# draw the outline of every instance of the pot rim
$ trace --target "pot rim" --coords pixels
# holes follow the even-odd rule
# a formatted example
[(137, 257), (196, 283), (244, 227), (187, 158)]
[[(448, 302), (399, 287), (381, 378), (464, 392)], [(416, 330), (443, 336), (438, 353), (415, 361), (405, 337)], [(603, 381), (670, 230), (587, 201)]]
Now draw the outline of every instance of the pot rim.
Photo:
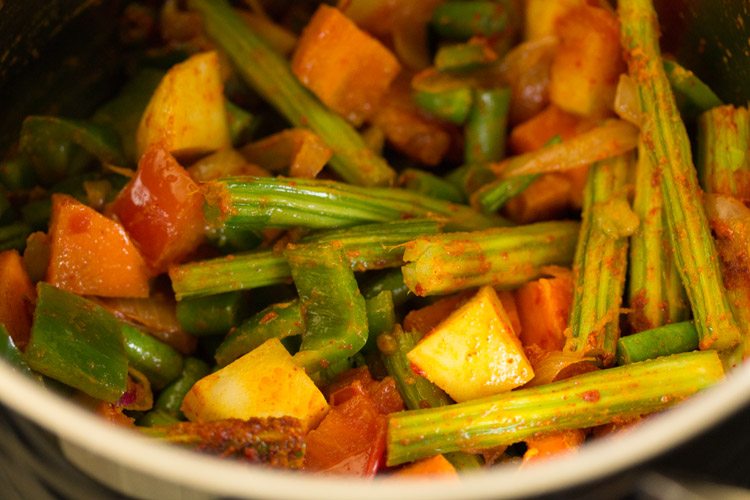
[(367, 480), (285, 472), (253, 467), (199, 454), (161, 443), (116, 426), (51, 392), (13, 369), (5, 362), (0, 362), (0, 401), (65, 441), (128, 469), (205, 493), (243, 498), (351, 499), (408, 498), (412, 500), (503, 498), (543, 494), (583, 484), (642, 463), (706, 430), (750, 401), (750, 362), (735, 369), (722, 382), (661, 414), (652, 416), (633, 429), (603, 438), (588, 444), (574, 454), (552, 458), (524, 468), (511, 465), (499, 466), (483, 471), (464, 474), (460, 480), (383, 478)]

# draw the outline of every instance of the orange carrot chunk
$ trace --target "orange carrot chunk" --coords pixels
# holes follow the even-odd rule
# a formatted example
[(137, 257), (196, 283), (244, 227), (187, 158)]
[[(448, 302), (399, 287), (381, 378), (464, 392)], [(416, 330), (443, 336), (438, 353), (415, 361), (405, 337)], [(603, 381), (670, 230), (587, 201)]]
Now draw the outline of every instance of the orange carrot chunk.
[(576, 449), (584, 442), (585, 435), (582, 429), (573, 429), (542, 435), (526, 440), (527, 450), (523, 457), (523, 464), (533, 462), (558, 454), (572, 451)]
[(0, 323), (6, 328), (17, 348), (23, 350), (29, 339), (33, 306), (35, 299), (35, 290), (24, 267), (22, 258), (16, 250), (9, 250), (0, 253)]
[(151, 146), (141, 158), (136, 175), (121, 192), (113, 204), (112, 210), (141, 250), (149, 265), (156, 274), (165, 271), (170, 265), (179, 261), (195, 250), (202, 239), (204, 232), (203, 197), (198, 186), (187, 172), (160, 143)]
[(395, 56), (377, 40), (359, 28), (339, 10), (322, 4), (316, 12), (300, 38), (291, 63), (292, 71), (303, 84), (319, 97), (322, 102), (357, 126), (372, 114), (387, 89), (400, 70), (400, 66)]
[(55, 194), (52, 198), (52, 212), (50, 226), (50, 262), (47, 272), (46, 280), (55, 286), (77, 294), (111, 297), (147, 297), (149, 293), (149, 272), (143, 258), (123, 227), (119, 223), (104, 216), (67, 195)]
[(458, 475), (454, 466), (441, 454), (432, 457), (419, 460), (408, 465), (395, 472), (393, 476), (404, 477), (439, 476), (446, 478), (452, 477), (458, 480)]
[(550, 278), (543, 278), (526, 283), (515, 292), (515, 296), (522, 328), (520, 338), (524, 346), (536, 345), (546, 351), (561, 350), (565, 342), (564, 330), (567, 326), (573, 295), (573, 279), (569, 271)]

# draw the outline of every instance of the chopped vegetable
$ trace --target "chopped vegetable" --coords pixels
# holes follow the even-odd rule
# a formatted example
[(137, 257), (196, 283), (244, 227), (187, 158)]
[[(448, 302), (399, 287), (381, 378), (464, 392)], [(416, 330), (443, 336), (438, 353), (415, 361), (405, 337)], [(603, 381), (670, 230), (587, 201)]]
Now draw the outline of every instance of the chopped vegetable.
[(182, 63), (173, 66), (161, 81), (142, 116), (137, 133), (137, 149), (139, 159), (153, 144), (162, 144), (166, 151), (178, 157), (188, 157), (229, 147), (231, 142), (226, 111), (223, 98), (223, 85), (220, 73), (218, 54), (214, 52), (205, 52), (194, 56)]
[(143, 258), (125, 230), (121, 225), (66, 195), (57, 194), (52, 197), (53, 205), (50, 226), (50, 261), (46, 279), (49, 283), (74, 293), (110, 297), (147, 297), (149, 293), (149, 271)]
[(299, 40), (291, 64), (291, 69), (295, 76), (327, 105), (357, 127), (374, 112), (387, 89), (400, 70), (400, 64), (391, 52), (377, 40), (359, 28), (339, 10), (322, 4), (313, 16)]
[(493, 289), (485, 286), (471, 299), (438, 325), (406, 355), (417, 371), (443, 389), (458, 403), (511, 390), (528, 382), (535, 374), (522, 350), (520, 342), (513, 330), (507, 314)]
[(119, 322), (113, 315), (103, 308), (88, 300), (45, 283), (40, 283), (37, 290), (38, 296), (30, 338), (24, 352), (24, 358), (31, 368), (40, 373), (78, 389), (95, 398), (112, 403), (116, 402), (126, 393), (128, 364)]
[(193, 422), (206, 422), (230, 418), (247, 419), (253, 417), (278, 417), (287, 416), (299, 419), (304, 429), (314, 428), (329, 409), (325, 399), (304, 370), (295, 364), (291, 356), (277, 339), (270, 339), (254, 350), (221, 369), (206, 376), (196, 382), (185, 396), (180, 408), (186, 417)]

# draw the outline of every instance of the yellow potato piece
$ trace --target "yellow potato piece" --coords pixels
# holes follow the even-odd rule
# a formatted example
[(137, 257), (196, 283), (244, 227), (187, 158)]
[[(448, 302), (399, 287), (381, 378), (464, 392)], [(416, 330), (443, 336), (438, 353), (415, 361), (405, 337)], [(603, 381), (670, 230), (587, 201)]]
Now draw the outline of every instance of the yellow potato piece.
[(322, 419), (328, 409), (326, 399), (302, 368), (298, 367), (278, 339), (270, 339), (257, 348), (221, 369), (199, 380), (185, 396), (181, 409), (188, 419), (195, 422), (210, 421), (229, 418), (247, 419), (251, 417), (274, 417), (289, 416), (298, 418), (306, 429), (313, 427)]
[(219, 60), (216, 52), (205, 52), (194, 55), (187, 60), (172, 67), (163, 78), (153, 95), (141, 119), (136, 138), (139, 158), (151, 144), (161, 141), (174, 156), (181, 158), (197, 155), (229, 147), (231, 142), (224, 100)]
[(457, 402), (461, 402), (508, 391), (524, 384), (534, 377), (533, 368), (526, 357), (504, 309), (493, 288), (488, 286), (480, 289), (476, 295), (442, 322), (412, 350), (406, 355), (416, 370), (445, 391)]

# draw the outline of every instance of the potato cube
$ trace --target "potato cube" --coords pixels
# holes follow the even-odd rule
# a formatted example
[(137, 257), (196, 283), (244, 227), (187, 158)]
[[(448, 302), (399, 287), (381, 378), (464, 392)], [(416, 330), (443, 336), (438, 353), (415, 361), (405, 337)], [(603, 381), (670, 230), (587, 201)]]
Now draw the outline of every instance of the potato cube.
[(415, 370), (447, 392), (455, 401), (461, 402), (508, 391), (529, 381), (534, 375), (532, 367), (525, 355), (502, 304), (493, 288), (485, 285), (465, 304), (459, 308), (426, 336), (407, 355)]
[(172, 67), (163, 78), (153, 95), (140, 121), (136, 140), (139, 159), (150, 145), (161, 141), (169, 152), (179, 159), (230, 147), (231, 143), (225, 106), (219, 60), (216, 52), (204, 52), (193, 56), (183, 62)]
[(606, 9), (587, 6), (582, 6), (571, 10), (557, 22), (557, 31), (561, 42), (550, 71), (550, 101), (566, 111), (588, 117), (598, 117), (611, 113), (619, 75), (626, 69), (621, 54), (619, 26), (616, 15)]
[(289, 354), (278, 339), (270, 339), (257, 348), (221, 369), (199, 380), (190, 390), (184, 398), (181, 409), (189, 420), (198, 422), (232, 418), (247, 419), (253, 417), (273, 417), (290, 416), (300, 420), (304, 428), (309, 429), (318, 424), (328, 410), (328, 405), (324, 396), (301, 367), (296, 365)]

